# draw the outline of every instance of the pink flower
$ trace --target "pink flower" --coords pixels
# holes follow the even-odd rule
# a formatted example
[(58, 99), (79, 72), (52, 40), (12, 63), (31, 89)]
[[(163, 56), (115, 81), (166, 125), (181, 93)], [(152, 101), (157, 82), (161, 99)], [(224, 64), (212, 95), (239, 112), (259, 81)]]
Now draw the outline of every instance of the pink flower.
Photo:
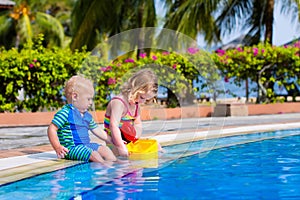
[(219, 56), (223, 56), (226, 52), (225, 50), (220, 49), (216, 50), (216, 51)]
[(111, 71), (112, 69), (112, 67), (110, 66), (106, 66), (108, 67), (102, 67), (101, 66), (100, 71), (106, 72), (107, 71)]
[(162, 55), (169, 55), (171, 53), (169, 52), (166, 51), (162, 52)]
[(130, 58), (129, 58), (125, 60), (125, 63), (134, 63), (135, 62), (134, 59)]
[(153, 60), (157, 60), (157, 56), (153, 55), (152, 58)]
[(32, 62), (35, 62), (36, 64), (37, 60), (36, 58), (32, 60), (34, 61)]
[(294, 43), (294, 47), (300, 48), (300, 41), (298, 41)]
[(34, 66), (33, 62), (32, 64), (31, 62), (29, 65), (29, 68), (33, 68)]
[(191, 48), (187, 48), (189, 49), (187, 50), (189, 54), (195, 54), (200, 50), (197, 48), (189, 47)]
[(260, 51), (263, 53), (266, 51), (263, 49)]
[(175, 64), (171, 67), (174, 69), (178, 68), (177, 67), (177, 65)]
[(144, 58), (148, 55), (146, 53), (142, 53), (138, 56), (141, 58)]
[(255, 57), (258, 53), (258, 48), (253, 48), (253, 53)]
[(106, 71), (106, 67), (102, 67), (98, 70), (105, 72)]
[(238, 46), (237, 51), (242, 52), (243, 52), (243, 49), (239, 47)]
[(188, 47), (188, 51), (187, 49), (188, 53), (192, 54), (196, 54), (199, 50), (198, 48), (194, 48), (190, 47), (189, 49)]
[(112, 70), (112, 66), (107, 66), (106, 69), (106, 71), (111, 71)]
[(116, 80), (113, 78), (109, 78), (107, 83), (109, 84), (107, 85), (111, 85), (116, 83)]

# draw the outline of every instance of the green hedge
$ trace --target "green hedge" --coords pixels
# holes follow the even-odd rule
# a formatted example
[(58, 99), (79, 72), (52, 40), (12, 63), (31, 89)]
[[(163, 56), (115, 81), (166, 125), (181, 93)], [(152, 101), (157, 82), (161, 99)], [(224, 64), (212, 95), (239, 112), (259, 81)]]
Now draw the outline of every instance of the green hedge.
[[(216, 75), (215, 66), (211, 60), (210, 55), (197, 49), (190, 49), (185, 53), (181, 53), (161, 51), (154, 52), (149, 55), (140, 55), (138, 60), (134, 54), (124, 55), (108, 63), (96, 56), (92, 56), (90, 52), (82, 51), (73, 52), (69, 49), (63, 49), (57, 48), (49, 49), (42, 47), (43, 37), (41, 36), (33, 41), (33, 45), (28, 45), (19, 51), (17, 49), (1, 50), (0, 65), (0, 78), (2, 85), (0, 93), (0, 112), (17, 112), (30, 111), (34, 112), (44, 110), (55, 109), (59, 108), (65, 103), (63, 100), (63, 87), (66, 80), (78, 73), (83, 74), (94, 81), (96, 93), (95, 98), (95, 105), (97, 110), (104, 109), (108, 102), (111, 92), (117, 93), (120, 85), (128, 78), (130, 70), (135, 70), (145, 67), (151, 67), (159, 76), (159, 84), (168, 88), (168, 95), (173, 94), (174, 99), (169, 102), (170, 107), (177, 106), (185, 102), (195, 99), (194, 92), (199, 89), (193, 87), (193, 80), (200, 76), (209, 81), (203, 84), (208, 88), (207, 85), (220, 77)], [(19, 93), (22, 89), (25, 97), (20, 99)]]
[[(286, 85), (291, 78), (299, 84), (300, 69), (299, 44), (282, 47), (275, 47), (267, 44), (240, 48), (225, 51), (219, 50), (215, 53), (210, 53), (194, 48), (190, 48), (184, 53), (161, 51), (152, 52), (150, 55), (142, 54), (138, 56), (134, 54), (126, 54), (109, 62), (104, 62), (104, 60), (84, 50), (73, 52), (69, 49), (52, 48), (48, 49), (43, 47), (43, 37), (40, 36), (34, 40), (32, 45), (26, 44), (22, 50), (12, 49), (8, 50), (0, 49), (0, 80), (2, 84), (0, 91), (0, 112), (17, 112), (30, 111), (34, 112), (43, 110), (58, 109), (64, 104), (63, 97), (63, 87), (66, 80), (78, 73), (83, 74), (95, 82), (95, 105), (97, 110), (106, 108), (111, 92), (117, 93), (120, 85), (127, 79), (130, 71), (145, 67), (151, 67), (159, 76), (159, 85), (167, 87), (169, 97), (174, 97), (168, 101), (168, 107), (176, 107), (195, 99), (194, 93), (210, 93), (215, 97), (223, 91), (216, 83), (221, 80), (219, 72), (227, 79), (235, 76), (235, 84), (239, 85), (247, 78), (253, 81), (257, 81), (260, 88), (256, 88), (265, 91), (263, 95), (270, 102), (277, 102), (273, 88), (275, 81), (280, 85)], [(195, 88), (192, 83), (200, 77), (201, 88)], [(22, 89), (24, 97), (19, 95)]]
[[(22, 50), (18, 51), (17, 49), (1, 50), (0, 65), (0, 80), (2, 84), (0, 95), (0, 112), (32, 111), (34, 112), (43, 109), (58, 108), (64, 103), (62, 99), (62, 87), (67, 79), (78, 72), (82, 62), (88, 55), (86, 52), (72, 52), (68, 49), (61, 49), (57, 48), (51, 49), (47, 49), (42, 46), (43, 37), (39, 37), (34, 42), (33, 47), (25, 46)], [(24, 90), (24, 98), (20, 99), (19, 91)]]

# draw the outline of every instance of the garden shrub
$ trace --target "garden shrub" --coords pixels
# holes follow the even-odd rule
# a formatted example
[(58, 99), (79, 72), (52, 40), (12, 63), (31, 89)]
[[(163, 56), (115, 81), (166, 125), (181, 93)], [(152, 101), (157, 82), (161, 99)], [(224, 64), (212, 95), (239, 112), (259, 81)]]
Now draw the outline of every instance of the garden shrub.
[(300, 84), (299, 75), (300, 77), (300, 42), (291, 45), (279, 46), (273, 46), (269, 44), (260, 44), (252, 46), (238, 47), (234, 49), (225, 50), (219, 49), (213, 56), (215, 62), (218, 67), (227, 81), (234, 77), (235, 84), (239, 85), (247, 79), (257, 83), (257, 99), (258, 103), (263, 103), (277, 102), (278, 100), (274, 91), (274, 84), (276, 83), (280, 86), (286, 85), (288, 90), (294, 88), (288, 88), (291, 82)]
[[(80, 52), (73, 52), (68, 49), (61, 49), (57, 48), (49, 49), (43, 47), (42, 44), (43, 37), (39, 36), (34, 42), (33, 45), (27, 44), (22, 50), (18, 51), (17, 49), (1, 50), (0, 65), (0, 80), (2, 84), (0, 95), (0, 112), (15, 112), (30, 111), (34, 112), (44, 109), (58, 108), (63, 105), (62, 90), (65, 81), (70, 77), (78, 72), (82, 62), (88, 54), (84, 51)], [(19, 94), (23, 90), (23, 96)]]

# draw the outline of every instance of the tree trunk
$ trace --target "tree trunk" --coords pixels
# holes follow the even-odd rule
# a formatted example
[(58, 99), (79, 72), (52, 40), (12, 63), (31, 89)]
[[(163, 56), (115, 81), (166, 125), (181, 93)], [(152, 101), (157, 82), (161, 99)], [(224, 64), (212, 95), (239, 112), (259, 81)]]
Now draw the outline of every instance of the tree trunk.
[(261, 81), (262, 75), (264, 71), (272, 67), (274, 65), (270, 64), (265, 66), (261, 69), (261, 70), (257, 72), (257, 82), (258, 88), (257, 99), (257, 103), (265, 102), (267, 99), (267, 87), (265, 87), (265, 86)]
[(272, 44), (273, 30), (274, 13), (274, 0), (267, 0), (266, 7), (266, 23), (265, 38), (265, 42), (270, 42), (268, 43)]
[(167, 101), (166, 103), (168, 108), (170, 108), (181, 107), (181, 106), (176, 95), (168, 88), (166, 89), (168, 89), (167, 92)]
[(138, 14), (138, 20), (137, 18), (138, 24), (139, 29), (140, 27), (138, 35), (138, 42), (137, 53), (136, 57), (137, 55), (137, 61), (139, 58), (140, 54), (144, 53), (144, 42), (145, 38), (144, 38), (145, 36), (143, 28), (142, 30), (143, 24), (143, 14), (144, 10), (143, 5), (144, 4), (139, 5)]

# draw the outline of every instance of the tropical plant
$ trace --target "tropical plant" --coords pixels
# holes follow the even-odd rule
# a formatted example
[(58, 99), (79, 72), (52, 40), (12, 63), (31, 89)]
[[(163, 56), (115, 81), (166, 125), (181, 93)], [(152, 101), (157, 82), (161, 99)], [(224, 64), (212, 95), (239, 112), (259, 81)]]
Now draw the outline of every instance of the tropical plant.
[(239, 84), (243, 81), (249, 79), (252, 81), (257, 83), (257, 103), (265, 102), (263, 103), (278, 101), (274, 90), (274, 84), (276, 83), (280, 86), (284, 86), (287, 90), (296, 89), (296, 85), (300, 83), (300, 71), (299, 42), (291, 46), (276, 47), (267, 43), (265, 44), (261, 43), (253, 46), (238, 47), (237, 49), (231, 49), (226, 51), (220, 49), (215, 53), (214, 60), (226, 79), (234, 78), (236, 84)]
[(30, 43), (33, 37), (39, 33), (44, 33), (47, 37), (45, 41), (48, 45), (53, 46), (62, 46), (64, 41), (64, 30), (60, 22), (54, 17), (46, 13), (35, 10), (31, 10), (37, 1), (17, 1), (15, 6), (13, 10), (0, 16), (0, 20), (1, 24), (0, 29), (0, 45), (1, 45), (8, 49), (12, 47), (18, 48), (28, 42)]
[[(136, 55), (131, 55), (132, 57), (121, 56), (113, 61), (107, 63), (100, 60), (95, 56), (90, 56), (84, 63), (80, 73), (82, 73), (89, 77), (97, 83), (96, 91), (97, 95), (96, 100), (96, 107), (97, 109), (105, 107), (109, 100), (109, 97), (112, 93), (117, 94), (121, 85), (127, 80), (131, 72), (143, 68), (150, 68), (155, 71), (159, 79), (159, 85), (168, 89), (168, 94), (167, 107), (175, 107), (193, 104), (195, 99), (195, 92), (200, 89), (206, 89), (207, 92), (213, 93), (215, 92), (214, 83), (220, 79), (217, 69), (211, 58), (210, 54), (195, 48), (190, 48), (184, 53), (171, 52), (158, 50), (148, 55), (145, 52), (138, 55), (139, 59), (135, 59)], [(198, 79), (200, 77), (207, 82), (202, 84), (202, 88), (198, 88), (194, 87), (193, 82), (194, 79)]]
[(205, 41), (209, 44), (220, 41), (220, 32), (218, 27), (215, 22), (215, 18), (214, 15), (215, 11), (219, 9), (219, 0), (204, 1), (200, 0), (177, 0), (173, 1), (167, 0), (165, 2), (166, 9), (165, 22), (163, 26), (165, 28), (174, 30), (186, 35), (192, 38), (192, 39), (196, 40), (198, 35), (200, 34), (204, 35)]
[(34, 37), (31, 45), (27, 44), (20, 50), (13, 48), (9, 50), (1, 49), (0, 66), (0, 80), (2, 84), (0, 91), (0, 112), (8, 111), (13, 112), (31, 111), (35, 112), (44, 109), (53, 109), (61, 107), (64, 104), (62, 91), (65, 81), (73, 75), (77, 74), (83, 61), (87, 56), (86, 51), (78, 52), (73, 52), (69, 49), (65, 49), (55, 48), (51, 49), (43, 47), (43, 38), (40, 34), (37, 38)]
[(220, 6), (221, 10), (216, 20), (217, 23), (221, 30), (222, 35), (236, 31), (238, 27), (241, 27), (242, 31), (246, 31), (246, 36), (244, 37), (243, 44), (248, 45), (257, 44), (261, 41), (267, 42), (272, 44), (273, 40), (273, 34), (274, 12), (275, 3), (282, 5), (281, 9), (281, 13), (286, 14), (293, 14), (292, 20), (300, 20), (299, 10), (300, 6), (300, 2), (297, 0), (243, 0), (236, 1), (228, 0), (220, 1)]
[(112, 93), (117, 93), (119, 88), (128, 77), (132, 71), (147, 67), (153, 69), (159, 77), (159, 85), (169, 89), (169, 94), (173, 94), (174, 98), (169, 98), (168, 105), (170, 107), (182, 106), (187, 104), (191, 104), (195, 98), (194, 93), (197, 89), (193, 85), (193, 80), (199, 76), (207, 80), (201, 89), (210, 87), (210, 84), (217, 80), (216, 69), (208, 53), (195, 48), (190, 48), (184, 53), (171, 52), (159, 50), (153, 52), (148, 56), (144, 53), (139, 54), (137, 59), (135, 54), (130, 57), (123, 55), (111, 61), (106, 61), (92, 52), (87, 52), (84, 50), (72, 52), (70, 49), (50, 48), (43, 47), (43, 36), (39, 34), (38, 38), (34, 37), (31, 44), (25, 44), (21, 50), (13, 49), (7, 50), (1, 49), (0, 66), (0, 80), (3, 86), (0, 92), (0, 112), (10, 111), (11, 112), (34, 111), (39, 111), (43, 109), (56, 109), (60, 107), (64, 104), (63, 97), (63, 88), (65, 80), (76, 74), (82, 74), (94, 81), (96, 93), (95, 98), (95, 109), (104, 109)]
[[(136, 0), (120, 1), (114, 0), (108, 1), (86, 0), (78, 0), (72, 12), (72, 32), (73, 38), (71, 44), (71, 50), (79, 49), (83, 46), (87, 45), (87, 50), (91, 50), (96, 47), (97, 44), (112, 36), (127, 30), (143, 27), (152, 27), (156, 25), (156, 15), (154, 3), (154, 0), (146, 1)], [(141, 35), (141, 42), (138, 44), (142, 44), (145, 36)], [(143, 49), (142, 47), (138, 49)]]

